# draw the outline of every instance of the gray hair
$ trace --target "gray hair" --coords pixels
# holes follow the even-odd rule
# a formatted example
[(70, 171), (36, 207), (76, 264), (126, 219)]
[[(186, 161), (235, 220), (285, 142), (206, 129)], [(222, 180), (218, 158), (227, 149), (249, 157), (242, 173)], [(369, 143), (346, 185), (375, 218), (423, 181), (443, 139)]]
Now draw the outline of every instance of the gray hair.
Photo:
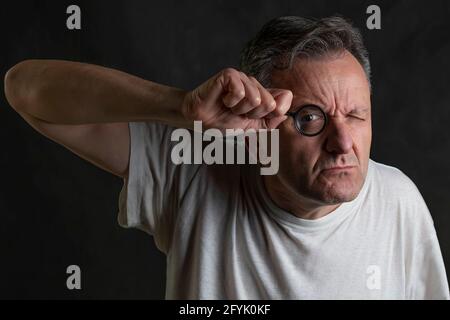
[(371, 71), (368, 53), (363, 43), (363, 39), (360, 31), (342, 17), (335, 16), (319, 19), (310, 19), (294, 16), (286, 16), (273, 19), (266, 23), (253, 39), (249, 41), (242, 51), (240, 61), (240, 69), (245, 73), (254, 77), (265, 87), (271, 87), (271, 74), (274, 69), (290, 69), (296, 57), (302, 57), (319, 58), (329, 54), (342, 52), (347, 50), (357, 59), (363, 68), (370, 86)]

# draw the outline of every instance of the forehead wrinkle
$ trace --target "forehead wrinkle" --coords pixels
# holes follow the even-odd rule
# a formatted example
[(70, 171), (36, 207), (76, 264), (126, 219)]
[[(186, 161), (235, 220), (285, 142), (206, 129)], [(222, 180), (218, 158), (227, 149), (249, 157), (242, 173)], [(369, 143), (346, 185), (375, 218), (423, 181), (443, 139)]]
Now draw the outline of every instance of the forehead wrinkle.
[(329, 98), (326, 91), (327, 91), (323, 81), (320, 81), (320, 75), (315, 72), (313, 72), (305, 76), (304, 72), (301, 71), (297, 72), (293, 72), (293, 83), (291, 84), (292, 88), (293, 86), (294, 100), (303, 100), (308, 103), (314, 103), (319, 104), (323, 107), (327, 107), (327, 101)]
[(336, 91), (334, 96), (335, 110), (336, 112), (336, 110), (341, 113), (345, 113), (348, 105), (349, 105), (348, 100), (349, 102), (349, 96), (348, 92), (349, 90), (348, 86), (342, 86), (341, 81), (336, 81), (337, 85)]
[(299, 89), (298, 93), (294, 93), (293, 106), (297, 106), (300, 104), (316, 104), (321, 106), (324, 110), (326, 112), (332, 115), (337, 111), (337, 112), (346, 114), (350, 112), (354, 109), (362, 110), (370, 107), (370, 105), (366, 105), (366, 102), (362, 101), (355, 101), (352, 92), (356, 87), (347, 85), (341, 81), (336, 80), (332, 81), (320, 81), (317, 86), (312, 86), (308, 84), (307, 86), (310, 90), (305, 90)]
[(336, 97), (336, 104), (341, 106), (341, 110), (345, 113), (349, 113), (355, 110), (357, 111), (370, 110), (370, 97), (366, 102), (366, 95), (361, 96), (353, 93), (364, 90), (363, 86), (357, 85), (351, 82), (349, 83), (344, 81), (338, 89)]
[[(324, 108), (327, 113), (333, 114), (338, 107), (339, 112), (348, 113), (355, 108), (370, 108), (370, 92), (368, 98), (365, 93), (366, 89), (363, 83), (361, 83), (361, 75), (355, 71), (350, 73), (343, 70), (353, 66), (346, 66), (343, 61), (335, 60), (316, 61), (308, 60), (298, 60), (298, 63), (294, 64), (290, 70), (284, 70), (280, 72), (275, 72), (275, 79), (278, 80), (278, 87), (291, 90), (294, 96), (292, 107), (298, 107), (305, 104), (316, 104)], [(341, 64), (336, 67), (336, 63)], [(367, 81), (365, 77), (363, 81)]]
[(351, 77), (341, 77), (335, 76), (337, 77), (331, 76), (331, 80), (323, 81), (321, 82), (330, 84), (323, 87), (330, 90), (330, 94), (326, 97), (331, 99), (331, 110), (327, 111), (331, 114), (334, 114), (335, 111), (345, 114), (349, 113), (355, 109), (361, 110), (365, 109), (370, 108), (370, 101), (365, 101), (366, 97), (354, 93), (358, 91), (365, 90), (363, 86), (354, 83), (355, 78)]

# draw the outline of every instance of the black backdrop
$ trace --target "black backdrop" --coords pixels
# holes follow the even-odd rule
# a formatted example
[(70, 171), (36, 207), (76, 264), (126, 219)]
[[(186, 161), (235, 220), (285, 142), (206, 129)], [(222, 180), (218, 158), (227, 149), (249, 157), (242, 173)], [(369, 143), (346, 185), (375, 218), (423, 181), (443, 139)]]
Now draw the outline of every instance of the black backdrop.
[[(422, 193), (432, 213), (446, 264), (450, 269), (450, 160), (450, 135), (447, 129), (450, 118), (450, 32), (450, 2), (446, 1), (230, 1), (78, 1), (16, 1), (0, 2), (0, 70), (2, 75), (18, 61), (29, 58), (50, 58), (82, 61), (116, 68), (158, 82), (189, 89), (202, 82), (224, 67), (237, 65), (240, 48), (268, 19), (282, 15), (298, 15), (317, 17), (339, 13), (351, 19), (362, 31), (371, 56), (373, 72), (373, 144), (371, 157), (377, 161), (398, 167), (414, 181)], [(117, 225), (118, 197), (122, 180), (100, 170), (35, 132), (8, 106), (2, 90), (0, 94), (1, 180), (0, 207), (0, 298), (164, 298), (165, 264), (164, 255), (155, 248), (152, 238), (140, 231), (122, 229)], [(82, 272), (82, 290), (69, 291), (66, 287), (66, 267), (72, 264), (80, 265)], [(79, 4), (82, 14), (82, 30), (71, 31), (66, 28), (66, 8), (71, 4)], [(381, 7), (382, 30), (367, 30), (366, 25), (366, 9), (372, 3)]]

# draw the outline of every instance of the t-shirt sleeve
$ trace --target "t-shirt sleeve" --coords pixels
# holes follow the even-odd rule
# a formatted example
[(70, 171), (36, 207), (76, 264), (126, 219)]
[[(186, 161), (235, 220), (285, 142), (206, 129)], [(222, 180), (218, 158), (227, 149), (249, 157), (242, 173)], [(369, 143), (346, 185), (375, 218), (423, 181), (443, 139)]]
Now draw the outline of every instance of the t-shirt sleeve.
[(119, 195), (119, 204), (118, 223), (123, 227), (140, 229), (153, 236), (157, 247), (162, 251), (167, 253), (172, 235), (172, 231), (177, 212), (178, 202), (195, 170), (187, 165), (175, 165), (171, 160), (171, 151), (172, 147), (171, 134), (175, 128), (157, 122), (129, 122), (130, 138), (130, 153), (128, 177), (124, 179), (124, 183)]
[(412, 186), (409, 191), (409, 200), (407, 205), (410, 211), (409, 217), (413, 226), (410, 231), (411, 244), (406, 251), (406, 277), (407, 281), (406, 294), (407, 299), (422, 300), (427, 300), (450, 299), (448, 283), (443, 259), (438, 239), (431, 214), (422, 196), (416, 186), (411, 182)]
[(450, 299), (449, 294), (449, 289), (444, 265), (439, 245), (439, 244), (435, 235), (425, 242), (417, 246), (413, 255), (408, 275), (410, 280), (407, 290), (407, 295), (409, 299), (432, 300)]

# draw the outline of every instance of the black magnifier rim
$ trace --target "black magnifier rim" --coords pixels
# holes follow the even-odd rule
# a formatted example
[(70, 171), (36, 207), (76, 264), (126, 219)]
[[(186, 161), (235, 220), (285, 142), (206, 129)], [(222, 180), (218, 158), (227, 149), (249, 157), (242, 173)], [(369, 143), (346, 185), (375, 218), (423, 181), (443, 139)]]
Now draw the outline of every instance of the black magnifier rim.
[[(294, 120), (294, 124), (296, 128), (302, 135), (310, 137), (320, 135), (318, 134), (322, 133), (326, 126), (328, 121), (328, 119), (325, 113), (322, 108), (316, 105), (312, 104), (308, 104), (303, 106), (296, 111), (294, 112), (288, 112), (287, 115), (292, 116)], [(325, 120), (325, 122), (321, 130), (316, 133), (312, 134), (308, 134), (302, 131), (295, 120), (296, 115), (302, 110), (308, 107), (312, 107), (318, 109), (322, 114)]]

